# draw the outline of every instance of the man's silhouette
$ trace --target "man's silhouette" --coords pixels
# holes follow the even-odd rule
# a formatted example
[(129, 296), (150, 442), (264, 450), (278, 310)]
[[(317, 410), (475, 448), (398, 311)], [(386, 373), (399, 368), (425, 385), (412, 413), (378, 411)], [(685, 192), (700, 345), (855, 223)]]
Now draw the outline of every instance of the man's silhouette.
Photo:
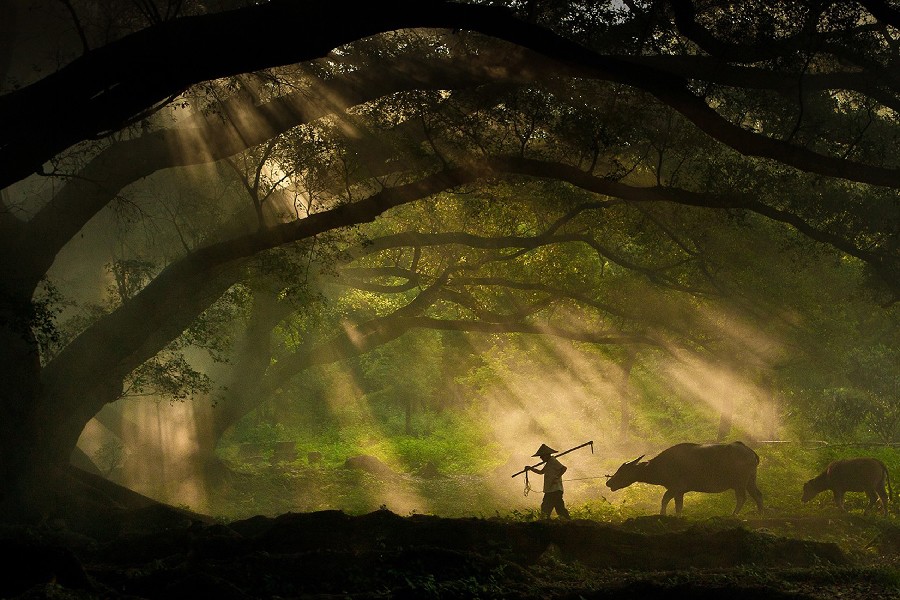
[(557, 451), (542, 443), (540, 447), (533, 456), (541, 458), (544, 463), (543, 468), (526, 467), (525, 469), (544, 476), (543, 490), (544, 494), (541, 506), (542, 518), (549, 519), (554, 508), (560, 518), (570, 519), (569, 512), (566, 507), (563, 498), (563, 489), (562, 476), (568, 468), (561, 464), (559, 460), (551, 456)]

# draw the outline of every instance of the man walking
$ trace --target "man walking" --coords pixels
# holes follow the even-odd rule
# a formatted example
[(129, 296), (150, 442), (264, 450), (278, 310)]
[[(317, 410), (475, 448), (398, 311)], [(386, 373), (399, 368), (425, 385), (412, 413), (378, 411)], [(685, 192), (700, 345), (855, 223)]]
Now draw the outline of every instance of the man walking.
[(559, 460), (551, 455), (557, 451), (543, 443), (533, 456), (538, 457), (544, 462), (543, 468), (531, 467), (525, 469), (544, 476), (543, 490), (544, 494), (541, 506), (542, 518), (549, 519), (554, 508), (560, 518), (569, 519), (570, 516), (563, 499), (563, 490), (562, 475), (567, 471), (567, 467), (561, 464)]

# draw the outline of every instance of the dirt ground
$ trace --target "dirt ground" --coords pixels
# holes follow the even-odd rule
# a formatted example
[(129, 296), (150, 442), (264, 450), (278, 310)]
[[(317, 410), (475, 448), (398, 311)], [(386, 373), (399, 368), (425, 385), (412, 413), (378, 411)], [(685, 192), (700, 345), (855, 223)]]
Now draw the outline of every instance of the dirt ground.
[(615, 525), (589, 520), (515, 521), (498, 517), (449, 518), (417, 514), (402, 516), (385, 509), (355, 516), (333, 510), (250, 517), (228, 523), (151, 501), (145, 497), (110, 491), (105, 499), (117, 502), (115, 511), (94, 498), (68, 499), (67, 511), (34, 525), (0, 526), (0, 543), (6, 575), (0, 581), (0, 597), (15, 599), (50, 598), (95, 599), (263, 598), (356, 599), (395, 598), (470, 598), (580, 599), (689, 597), (694, 598), (774, 598), (809, 599), (862, 598), (875, 600), (900, 598), (900, 530), (888, 520), (865, 553), (847, 553), (836, 543), (803, 539), (804, 522), (793, 523), (797, 537), (772, 534), (773, 523), (721, 519), (694, 521), (674, 517), (646, 516)]

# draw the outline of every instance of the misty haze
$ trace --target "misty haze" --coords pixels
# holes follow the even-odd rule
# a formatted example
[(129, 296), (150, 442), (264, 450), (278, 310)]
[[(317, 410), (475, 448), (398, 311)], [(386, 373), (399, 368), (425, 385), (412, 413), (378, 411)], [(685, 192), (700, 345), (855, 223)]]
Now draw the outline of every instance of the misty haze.
[(900, 598), (900, 159), (900, 85), (897, 80), (900, 9), (894, 2), (488, 1), (0, 0), (0, 335), (5, 375), (0, 424), (0, 540), (11, 576), (0, 585), (1, 598), (630, 598), (635, 597)]

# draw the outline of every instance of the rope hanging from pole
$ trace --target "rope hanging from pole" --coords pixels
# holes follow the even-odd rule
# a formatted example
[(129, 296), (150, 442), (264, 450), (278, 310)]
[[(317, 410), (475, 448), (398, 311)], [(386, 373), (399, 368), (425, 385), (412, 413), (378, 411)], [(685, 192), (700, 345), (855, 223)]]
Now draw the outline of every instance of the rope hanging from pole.
[[(525, 482), (524, 495), (527, 497), (529, 493), (532, 489), (529, 482), (528, 474), (528, 470), (538, 467), (547, 461), (541, 461), (541, 462), (526, 468), (512, 475), (513, 478), (521, 474), (525, 473)], [(557, 454), (552, 458), (556, 458), (586, 446), (590, 446), (593, 455), (593, 442), (592, 440)]]

